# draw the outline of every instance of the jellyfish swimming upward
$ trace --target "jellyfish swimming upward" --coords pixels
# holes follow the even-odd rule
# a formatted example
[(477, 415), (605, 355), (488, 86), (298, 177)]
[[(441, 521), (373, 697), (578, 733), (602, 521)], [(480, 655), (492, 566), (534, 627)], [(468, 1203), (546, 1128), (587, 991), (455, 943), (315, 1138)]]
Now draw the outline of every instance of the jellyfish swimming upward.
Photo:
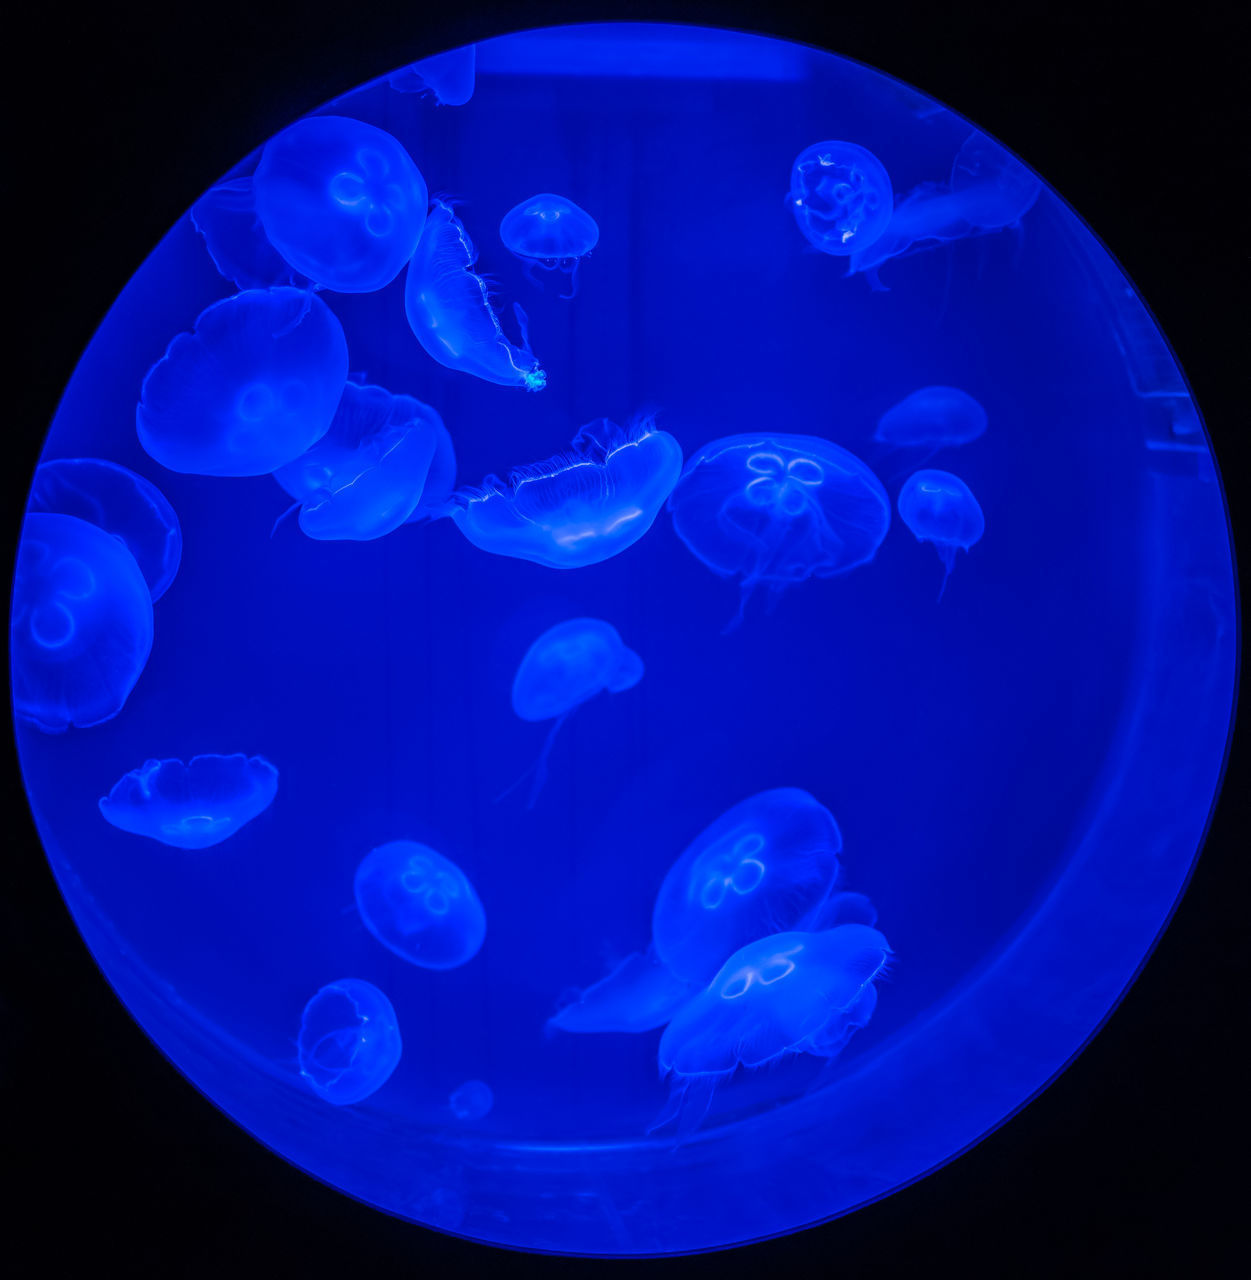
[(933, 543), (944, 567), (944, 576), (938, 597), (941, 601), (958, 550), (967, 551), (982, 538), (985, 526), (982, 508), (965, 482), (950, 472), (935, 470), (920, 470), (911, 475), (902, 486), (897, 500), (900, 517), (917, 539)]
[(362, 1101), (386, 1084), (401, 1059), (402, 1047), (395, 1011), (389, 999), (377, 986), (360, 979), (344, 978), (323, 987), (310, 999), (303, 1010), (297, 1043), (300, 1075), (319, 1097), (335, 1105), (351, 1105)]
[(987, 426), (987, 413), (980, 403), (967, 393), (955, 387), (943, 386), (927, 386), (914, 391), (890, 409), (879, 420), (873, 437), (877, 441), (899, 447), (927, 447), (933, 450), (943, 447), (969, 443), (983, 435)]
[(877, 157), (860, 145), (838, 141), (823, 141), (806, 148), (793, 163), (788, 201), (802, 233), (814, 247), (830, 255), (845, 256), (866, 248), (883, 234), (891, 218), (893, 195), (890, 177)]
[(571, 298), (577, 293), (577, 270), (580, 260), (588, 255), (598, 242), (600, 228), (591, 216), (567, 198), (552, 194), (539, 194), (519, 203), (505, 215), (500, 224), (500, 236), (505, 247), (522, 262), (530, 278), (534, 280), (533, 271), (537, 268), (549, 271), (558, 270), (569, 274), (569, 293), (560, 296)]

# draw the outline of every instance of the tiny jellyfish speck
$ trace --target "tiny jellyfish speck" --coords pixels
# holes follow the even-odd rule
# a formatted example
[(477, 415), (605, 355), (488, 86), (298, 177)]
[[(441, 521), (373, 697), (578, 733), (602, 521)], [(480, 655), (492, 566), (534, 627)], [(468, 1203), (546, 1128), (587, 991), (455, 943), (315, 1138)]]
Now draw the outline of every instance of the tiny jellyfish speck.
[(836, 141), (823, 141), (806, 148), (793, 163), (788, 201), (802, 233), (814, 247), (828, 254), (844, 256), (865, 248), (882, 235), (891, 219), (893, 196), (890, 177), (878, 158), (858, 144)]
[(458, 967), (476, 956), (485, 938), (486, 918), (482, 903), (467, 876), (455, 863), (424, 844), (400, 839), (375, 848), (359, 863), (354, 880), (355, 899), (363, 922), (376, 939), (396, 955), (419, 967), (442, 970)]
[(965, 482), (949, 472), (937, 470), (921, 470), (910, 476), (901, 487), (897, 500), (900, 517), (918, 540), (932, 542), (945, 569), (938, 599), (942, 598), (958, 549), (967, 551), (983, 537), (985, 523), (982, 508)]
[(632, 954), (613, 968), (607, 976), (573, 996), (546, 1023), (547, 1030), (571, 1033), (641, 1033), (664, 1025), (698, 991), (698, 984), (679, 977), (660, 960), (653, 946), (644, 952)]
[(569, 275), (569, 293), (560, 296), (571, 298), (577, 293), (577, 271), (580, 260), (588, 255), (598, 242), (600, 229), (594, 219), (576, 204), (561, 195), (539, 194), (519, 203), (506, 214), (500, 223), (500, 236), (505, 247), (523, 263), (531, 280), (534, 268), (563, 271)]
[(228, 180), (210, 189), (190, 210), (191, 221), (204, 240), (207, 251), (221, 275), (235, 284), (240, 290), (286, 286), (304, 287), (310, 282), (290, 265), (270, 243), (257, 215), (252, 176)]
[(266, 475), (304, 453), (329, 430), (347, 379), (347, 345), (339, 322), (319, 297), (291, 288), (245, 291), (210, 306), (197, 317), (194, 332), (178, 334), (144, 379), (136, 420), (140, 444), (158, 463), (175, 472), (219, 476)]
[(494, 1096), (490, 1086), (480, 1080), (470, 1080), (459, 1086), (449, 1097), (449, 1107), (456, 1119), (464, 1121), (473, 1121), (485, 1117), (494, 1106)]
[(400, 1061), (402, 1045), (394, 1008), (384, 992), (365, 980), (345, 978), (324, 986), (308, 1001), (303, 1012), (297, 1044), (300, 1074), (319, 1097), (338, 1106), (362, 1102), (385, 1084)]
[(945, 386), (927, 386), (914, 391), (882, 415), (875, 430), (874, 440), (894, 446), (939, 448), (970, 443), (984, 434), (987, 426), (987, 414), (981, 404), (967, 393), (957, 388)]
[(458, 106), (466, 104), (472, 97), (475, 85), (476, 46), (471, 45), (420, 60), (391, 74), (387, 80), (389, 87), (401, 93), (430, 94), (438, 106)]
[(121, 540), (86, 520), (68, 515), (31, 512), (22, 525), (13, 586), (10, 639), (13, 705), (16, 716), (52, 734), (72, 726), (88, 728), (112, 719), (121, 710), (145, 666), (154, 640), (152, 597), (140, 566)]
[(269, 807), (277, 792), (278, 770), (265, 758), (238, 753), (230, 755), (207, 754), (193, 757), (187, 764), (179, 759), (150, 760), (122, 776), (99, 802), (100, 812), (111, 825), (129, 833), (144, 836), (176, 848), (200, 850), (220, 844)]

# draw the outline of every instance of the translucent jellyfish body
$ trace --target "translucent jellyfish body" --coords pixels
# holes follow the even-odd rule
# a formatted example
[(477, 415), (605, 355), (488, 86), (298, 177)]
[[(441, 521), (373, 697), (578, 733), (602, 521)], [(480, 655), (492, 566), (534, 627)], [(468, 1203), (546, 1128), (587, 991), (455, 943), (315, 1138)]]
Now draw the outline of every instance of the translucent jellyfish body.
[(889, 174), (875, 155), (855, 143), (824, 140), (803, 150), (793, 164), (788, 200), (801, 231), (813, 246), (828, 254), (844, 256), (868, 247), (884, 233), (892, 215), (893, 195)]
[(277, 792), (278, 770), (265, 758), (238, 753), (230, 755), (208, 754), (194, 757), (186, 764), (180, 759), (150, 760), (123, 775), (98, 805), (106, 821), (123, 831), (147, 837), (176, 848), (201, 850), (221, 843), (269, 807)]
[(494, 1101), (493, 1092), (487, 1084), (480, 1080), (470, 1080), (459, 1086), (449, 1097), (449, 1106), (452, 1113), (458, 1120), (469, 1121), (480, 1119), (487, 1115), (493, 1107)]
[(387, 82), (392, 89), (404, 93), (429, 93), (438, 106), (457, 106), (466, 104), (472, 97), (475, 85), (476, 46), (471, 45), (420, 60), (390, 75)]
[(968, 551), (983, 535), (985, 526), (984, 515), (978, 502), (965, 482), (952, 473), (938, 470), (922, 470), (916, 472), (905, 481), (898, 495), (898, 508), (901, 519), (918, 540), (933, 543), (944, 567), (944, 578), (938, 594), (941, 599), (958, 550)]
[(294, 269), (326, 289), (348, 293), (373, 292), (392, 282), (412, 256), (425, 224), (428, 194), (424, 178), (403, 146), (389, 133), (360, 121), (338, 116), (316, 116), (299, 121), (267, 142), (254, 176), (255, 210), (271, 244)]
[(446, 368), (468, 373), (492, 383), (538, 391), (546, 385), (546, 375), (530, 350), (525, 314), (518, 305), (514, 308), (521, 331), (522, 344), (519, 348), (505, 336), (484, 279), (474, 271), (478, 252), (450, 205), (436, 197), (406, 277), (405, 306), (410, 327), (425, 351)]
[(842, 836), (830, 811), (804, 790), (783, 787), (756, 794), (729, 809), (695, 838), (665, 876), (653, 910), (653, 944), (660, 959), (678, 978), (705, 983), (733, 951), (770, 933), (804, 927), (825, 901), (837, 882)]
[(400, 1061), (402, 1045), (395, 1012), (385, 993), (365, 980), (345, 978), (324, 986), (309, 1000), (303, 1011), (297, 1044), (300, 1075), (321, 1098), (338, 1106), (362, 1102), (385, 1084)]
[(479, 951), (485, 936), (486, 920), (482, 903), (465, 873), (453, 862), (426, 845), (402, 839), (375, 848), (359, 863), (354, 880), (355, 899), (363, 922), (377, 940), (399, 957), (423, 968), (445, 970), (463, 965)]
[(666, 1024), (674, 1014), (698, 990), (698, 984), (678, 977), (657, 955), (654, 946), (644, 952), (631, 954), (605, 977), (569, 999), (547, 1023), (548, 1030), (572, 1033), (644, 1032)]
[(452, 497), (456, 481), (456, 459), (452, 439), (440, 416), (431, 408), (434, 431), (434, 450), (424, 486), (416, 508), (408, 518), (408, 524), (449, 516), (452, 510)]
[(137, 562), (155, 602), (165, 593), (177, 573), (182, 551), (182, 534), (178, 518), (166, 498), (151, 482), (127, 468), (100, 458), (79, 458), (48, 461), (37, 467), (29, 501), (29, 511), (66, 515), (83, 519), (121, 540)]
[(932, 449), (969, 443), (984, 434), (987, 426), (987, 414), (979, 402), (962, 390), (946, 386), (927, 386), (914, 391), (890, 409), (879, 419), (874, 436), (875, 440), (895, 446), (910, 447), (928, 446)]
[(217, 476), (265, 475), (297, 458), (327, 433), (347, 380), (347, 346), (340, 323), (319, 298), (292, 288), (246, 291), (209, 306), (196, 320), (194, 333), (178, 335), (145, 378), (136, 417), (139, 440), (150, 456), (172, 471)]
[(204, 240), (208, 252), (219, 272), (240, 289), (261, 289), (280, 286), (305, 286), (310, 282), (289, 264), (269, 242), (256, 211), (253, 178), (247, 176), (230, 180), (213, 187), (192, 207), (190, 215), (193, 224)]
[(757, 586), (764, 583), (775, 594), (810, 577), (830, 577), (871, 561), (890, 526), (890, 502), (878, 479), (862, 461), (831, 441), (802, 435), (737, 435), (710, 442), (688, 460), (668, 502), (676, 532), (692, 553), (719, 576), (739, 578), (741, 585), (739, 610), (726, 629), (730, 630), (741, 621), (747, 601)]
[(459, 491), (451, 516), (468, 540), (483, 550), (561, 569), (578, 568), (604, 561), (634, 544), (647, 532), (682, 471), (682, 455), (678, 442), (648, 419), (638, 420), (626, 431), (604, 418), (581, 428), (567, 453), (512, 471), (506, 481), (489, 475), (480, 487)]
[(30, 513), (23, 523), (13, 586), (10, 645), (14, 714), (47, 732), (60, 733), (70, 726), (91, 727), (111, 719), (121, 710), (145, 666), (153, 641), (152, 595), (140, 567), (122, 541), (93, 524), (68, 514)]
[(500, 223), (500, 236), (505, 247), (522, 261), (531, 277), (535, 268), (563, 271), (569, 275), (570, 293), (561, 296), (572, 298), (577, 291), (577, 264), (598, 244), (599, 228), (594, 219), (577, 205), (563, 196), (546, 193), (533, 196), (519, 203), (506, 214)]

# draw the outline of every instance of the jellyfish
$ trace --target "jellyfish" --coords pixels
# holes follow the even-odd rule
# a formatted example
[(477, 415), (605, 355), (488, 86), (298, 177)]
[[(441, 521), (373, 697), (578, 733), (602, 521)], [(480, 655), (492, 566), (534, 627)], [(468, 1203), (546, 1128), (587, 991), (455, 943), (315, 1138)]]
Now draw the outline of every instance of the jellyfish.
[(338, 1106), (362, 1102), (385, 1084), (400, 1061), (402, 1045), (394, 1008), (385, 994), (374, 985), (361, 979), (344, 978), (322, 987), (304, 1007), (297, 1044), (300, 1074), (321, 1098)]
[(475, 85), (476, 46), (470, 45), (420, 60), (389, 75), (387, 82), (390, 87), (402, 93), (430, 93), (439, 106), (460, 106), (470, 101)]
[(753, 1070), (792, 1054), (807, 1053), (830, 1059), (838, 1054), (856, 1030), (868, 1024), (876, 1005), (874, 981), (883, 976), (892, 953), (884, 935), (864, 924), (847, 924), (822, 932), (783, 931), (757, 939), (734, 952), (718, 970), (709, 985), (678, 1011), (662, 1035), (658, 1052), (661, 1074), (670, 1078), (670, 1102), (648, 1132), (657, 1130), (676, 1117), (680, 1135), (694, 1131), (706, 1116), (714, 1091), (740, 1067)]
[(180, 759), (150, 759), (122, 776), (99, 802), (100, 812), (109, 823), (123, 831), (147, 837), (176, 848), (199, 850), (220, 844), (269, 807), (276, 795), (278, 771), (266, 758), (238, 753), (230, 755), (208, 754), (195, 756), (186, 764)]
[(408, 269), (405, 290), (405, 307), (411, 329), (426, 352), (446, 368), (471, 374), (492, 383), (538, 391), (546, 385), (546, 375), (529, 347), (527, 318), (519, 305), (513, 306), (523, 342), (520, 348), (506, 338), (490, 297), (487, 282), (474, 271), (478, 253), (464, 227), (446, 200), (434, 199), (427, 224)]
[(580, 260), (588, 255), (598, 242), (599, 227), (591, 216), (567, 198), (552, 194), (539, 194), (519, 203), (506, 214), (500, 223), (500, 236), (505, 247), (523, 263), (528, 277), (535, 282), (534, 269), (559, 270), (569, 274), (570, 293), (560, 296), (571, 299), (577, 293), (577, 268)]
[(801, 924), (804, 931), (818, 932), (851, 923), (874, 926), (878, 919), (878, 912), (871, 900), (864, 894), (844, 891), (833, 893), (811, 913)]
[(879, 420), (874, 436), (877, 441), (900, 447), (926, 446), (935, 451), (940, 447), (966, 444), (980, 437), (986, 430), (987, 414), (979, 402), (962, 390), (946, 386), (927, 386), (914, 391), (886, 412)]
[(436, 970), (452, 969), (469, 961), (482, 946), (487, 925), (482, 903), (465, 873), (453, 862), (426, 845), (400, 839), (375, 848), (359, 863), (354, 880), (355, 899), (363, 922), (376, 939), (396, 955), (419, 967)]
[(284, 286), (306, 287), (310, 282), (290, 265), (270, 243), (257, 215), (252, 176), (245, 176), (227, 181), (210, 188), (190, 210), (191, 221), (204, 240), (208, 252), (220, 274), (243, 290)]
[(494, 1103), (494, 1096), (492, 1090), (484, 1081), (474, 1079), (463, 1083), (450, 1095), (449, 1106), (454, 1116), (459, 1120), (472, 1121), (483, 1118), (491, 1111)]
[(407, 523), (415, 523), (450, 516), (452, 512), (452, 497), (456, 479), (456, 461), (454, 448), (451, 437), (440, 416), (431, 408), (434, 437), (434, 449), (426, 479), (417, 506), (407, 519)]
[(394, 395), (380, 387), (347, 382), (329, 431), (308, 451), (274, 473), (274, 478), (300, 508), (299, 525), (306, 535), (317, 540), (371, 540), (395, 530), (415, 513), (420, 501), (443, 425), (435, 410), (410, 396)]
[(405, 148), (389, 133), (358, 120), (335, 116), (319, 116), (302, 119), (272, 138), (265, 146), (253, 182), (256, 211), (267, 238), (291, 267), (322, 287), (336, 292), (365, 293), (379, 290), (394, 280), (412, 256), (423, 231), (428, 201), (426, 182)]
[(893, 199), (891, 179), (881, 162), (869, 151), (854, 143), (824, 140), (803, 150), (793, 164), (788, 200), (801, 231), (812, 245), (826, 254), (845, 256), (866, 248), (883, 234), (891, 218)]
[(920, 470), (911, 475), (902, 486), (897, 499), (900, 518), (919, 541), (928, 541), (934, 544), (944, 568), (944, 576), (937, 599), (941, 599), (954, 564), (956, 552), (961, 549), (968, 551), (983, 536), (985, 525), (982, 508), (964, 481), (949, 472), (937, 470)]
[(71, 515), (33, 512), (23, 522), (14, 579), (10, 631), (10, 656), (14, 714), (48, 733), (61, 733), (71, 725), (84, 728), (98, 725), (118, 715), (142, 672), (153, 644), (152, 596), (138, 563), (122, 541), (95, 525)]
[(168, 590), (178, 570), (182, 549), (182, 534), (178, 519), (167, 499), (151, 482), (127, 468), (104, 459), (80, 458), (48, 460), (37, 467), (29, 501), (29, 511), (73, 516), (84, 519), (120, 540), (134, 557), (148, 585), (154, 603)]
[(589, 1033), (616, 1032), (641, 1033), (664, 1025), (698, 991), (698, 984), (679, 977), (661, 961), (652, 945), (643, 952), (631, 954), (602, 979), (573, 996), (546, 1023), (548, 1032)]
[(733, 630), (742, 620), (748, 599), (760, 583), (769, 586), (773, 602), (786, 587), (811, 578), (839, 575), (872, 560), (890, 525), (890, 503), (882, 484), (863, 462), (833, 442), (812, 436), (744, 434), (711, 441), (688, 460), (668, 502), (676, 532), (691, 552), (718, 576), (740, 578), (739, 609), (725, 630)]
[(175, 472), (220, 476), (265, 475), (294, 460), (325, 435), (333, 419), (347, 379), (347, 346), (340, 323), (319, 298), (289, 287), (268, 290), (248, 290), (211, 305), (197, 317), (194, 334), (180, 333), (145, 378), (137, 411), (137, 429), (141, 446), (160, 464)]
[(826, 899), (838, 879), (842, 836), (831, 812), (805, 790), (780, 788), (757, 793), (726, 811), (694, 839), (665, 876), (653, 910), (652, 935), (658, 958), (682, 979), (704, 984), (734, 950), (769, 934), (800, 927)]

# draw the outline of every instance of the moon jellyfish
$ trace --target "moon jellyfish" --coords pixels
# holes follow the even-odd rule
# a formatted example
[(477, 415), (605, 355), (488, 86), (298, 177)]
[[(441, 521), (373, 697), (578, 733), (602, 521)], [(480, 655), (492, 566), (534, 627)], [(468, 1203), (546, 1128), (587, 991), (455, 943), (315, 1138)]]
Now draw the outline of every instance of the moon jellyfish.
[(343, 293), (374, 292), (393, 281), (412, 256), (424, 227), (428, 198), (426, 183), (406, 149), (389, 133), (358, 120), (335, 116), (317, 116), (300, 120), (271, 139), (265, 146), (253, 180), (256, 212), (271, 244), (294, 269), (324, 288)]
[(486, 933), (485, 911), (470, 881), (457, 865), (428, 846), (401, 839), (375, 848), (359, 863), (354, 880), (355, 901), (365, 925), (378, 941), (403, 960), (427, 969), (444, 970), (463, 965), (479, 951)]
[(983, 536), (985, 525), (983, 511), (968, 486), (957, 476), (941, 470), (921, 470), (909, 476), (898, 494), (898, 508), (901, 519), (918, 540), (933, 543), (944, 567), (944, 575), (938, 598), (942, 598), (958, 549), (967, 551)]
[(849, 142), (823, 141), (806, 148), (794, 162), (788, 199), (800, 230), (813, 246), (830, 255), (844, 256), (867, 247), (883, 234), (891, 218), (893, 199), (891, 179), (881, 162), (867, 149)]
[(454, 1116), (459, 1120), (471, 1121), (483, 1118), (490, 1112), (494, 1103), (494, 1094), (485, 1082), (478, 1080), (471, 1080), (464, 1083), (454, 1090), (449, 1099), (449, 1106)]
[(656, 428), (651, 418), (641, 418), (626, 431), (605, 418), (581, 428), (567, 453), (512, 471), (506, 481), (489, 475), (479, 487), (459, 491), (451, 516), (469, 541), (483, 550), (561, 569), (578, 568), (604, 561), (634, 544), (646, 533), (678, 479), (682, 464), (681, 448), (672, 436)]
[(402, 93), (430, 93), (438, 106), (460, 106), (471, 100), (475, 85), (476, 46), (470, 45), (420, 60), (390, 75), (387, 82), (390, 87)]
[(267, 474), (297, 458), (325, 435), (332, 421), (347, 379), (347, 345), (339, 322), (320, 298), (293, 288), (245, 291), (210, 306), (197, 317), (194, 333), (179, 334), (144, 379), (137, 415), (139, 441), (151, 457), (171, 471), (216, 476), (247, 476)]
[(360, 979), (344, 978), (323, 987), (308, 1001), (303, 1012), (297, 1044), (300, 1074), (321, 1098), (336, 1105), (350, 1105), (364, 1100), (384, 1085), (400, 1061), (402, 1045), (394, 1009), (386, 995), (375, 985)]
[(147, 837), (176, 848), (201, 850), (221, 843), (269, 807), (277, 792), (278, 770), (265, 758), (238, 753), (230, 755), (208, 754), (194, 757), (186, 765), (181, 759), (147, 760), (143, 765), (124, 774), (99, 803), (101, 813), (110, 824), (126, 832)]
[(408, 518), (407, 523), (415, 523), (452, 515), (452, 497), (456, 479), (456, 459), (452, 439), (441, 418), (434, 410), (430, 409), (434, 431), (434, 448), (431, 462), (417, 507)]
[(26, 515), (19, 544), (13, 590), (10, 635), (13, 706), (16, 715), (48, 733), (60, 733), (70, 726), (91, 727), (112, 719), (121, 710), (147, 662), (153, 639), (152, 595), (137, 562), (122, 541), (93, 524), (74, 516), (37, 512)]
[(591, 216), (567, 198), (552, 194), (539, 194), (519, 203), (506, 214), (500, 223), (500, 236), (505, 247), (524, 264), (528, 276), (534, 281), (534, 268), (565, 271), (570, 276), (570, 292), (562, 297), (572, 298), (577, 292), (577, 269), (580, 259), (588, 255), (598, 242), (600, 228)]
[(913, 392), (886, 412), (879, 420), (874, 435), (875, 440), (895, 446), (927, 446), (932, 449), (969, 443), (984, 434), (987, 426), (987, 413), (977, 400), (958, 388), (943, 386), (927, 386)]
[(733, 951), (768, 934), (800, 927), (827, 897), (838, 879), (842, 837), (831, 812), (803, 789), (779, 788), (759, 793), (731, 807), (695, 838), (666, 875), (656, 899), (653, 914), (653, 939), (658, 958), (682, 979), (706, 982)]
[(832, 894), (806, 918), (803, 924), (805, 930), (815, 932), (853, 923), (874, 926), (878, 919), (878, 912), (871, 900), (865, 895), (853, 892), (838, 892)]
[(155, 602), (167, 591), (178, 570), (182, 549), (182, 534), (178, 519), (167, 499), (150, 481), (123, 466), (98, 458), (75, 458), (47, 461), (37, 467), (29, 501), (29, 511), (78, 517), (93, 524), (121, 541), (137, 562)]
[(665, 1025), (679, 1008), (696, 993), (699, 984), (680, 978), (660, 960), (654, 948), (650, 946), (644, 953), (632, 953), (605, 977), (574, 996), (546, 1024), (548, 1030), (575, 1033), (624, 1032), (639, 1033)]
[(426, 226), (408, 269), (405, 290), (405, 307), (411, 329), (426, 352), (442, 365), (500, 385), (523, 387), (531, 392), (543, 389), (547, 377), (529, 348), (526, 316), (520, 306), (514, 306), (523, 344), (519, 348), (505, 336), (490, 297), (487, 282), (473, 270), (479, 255), (467, 232), (447, 202), (434, 199)]
[(773, 601), (787, 587), (810, 578), (839, 575), (872, 560), (890, 525), (890, 502), (881, 484), (866, 464), (833, 442), (808, 435), (734, 435), (707, 444), (688, 460), (668, 503), (676, 532), (691, 552), (718, 576), (741, 579), (739, 609), (725, 630), (733, 630), (742, 620), (747, 601), (758, 584), (768, 585)]
[(213, 187), (193, 206), (190, 213), (191, 221), (204, 240), (208, 252), (219, 272), (241, 289), (265, 288), (294, 285), (301, 288), (310, 283), (287, 262), (270, 243), (257, 215), (252, 176), (230, 180)]

